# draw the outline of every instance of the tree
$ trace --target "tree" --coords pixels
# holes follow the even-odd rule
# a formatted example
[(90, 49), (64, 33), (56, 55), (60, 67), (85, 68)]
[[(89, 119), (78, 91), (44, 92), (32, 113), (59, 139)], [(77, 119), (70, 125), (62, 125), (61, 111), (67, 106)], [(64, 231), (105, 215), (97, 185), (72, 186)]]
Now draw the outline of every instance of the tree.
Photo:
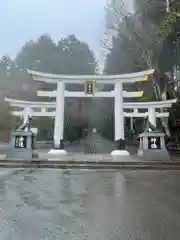
[(5, 105), (1, 106), (1, 110), (2, 112), (0, 120), (0, 140), (3, 141), (8, 141), (9, 139), (12, 126), (12, 117), (10, 112), (7, 106), (4, 104)]
[(40, 37), (35, 41), (30, 41), (25, 44), (16, 58), (15, 61), (18, 66), (23, 69), (28, 68), (33, 69), (37, 69), (40, 71), (50, 71), (53, 64), (51, 61), (56, 53), (56, 46), (52, 39), (48, 35), (44, 35)]
[[(172, 86), (165, 72), (171, 71), (175, 63), (176, 59), (174, 55), (174, 47), (172, 43), (173, 34), (176, 33), (175, 26), (177, 26), (177, 15), (167, 14), (165, 6), (162, 1), (154, 0), (135, 0), (136, 10), (133, 14), (128, 11), (127, 7), (121, 8), (116, 8), (117, 2), (115, 6), (113, 1), (111, 8), (115, 9), (112, 13), (118, 15), (118, 29), (116, 24), (116, 36), (111, 36), (113, 40), (112, 48), (110, 50), (107, 56), (105, 70), (108, 73), (119, 73), (132, 72), (142, 70), (149, 68), (155, 68), (157, 74), (152, 79), (154, 89), (154, 93), (157, 100), (162, 100), (162, 93), (168, 90), (174, 98), (174, 91), (172, 91)], [(168, 132), (167, 126), (164, 121), (164, 119), (161, 119), (164, 126)], [(166, 19), (170, 19), (169, 23), (165, 25)]]
[(36, 69), (34, 70), (45, 72), (57, 74), (94, 74), (97, 69), (97, 63), (94, 56), (93, 52), (89, 48), (87, 44), (78, 40), (74, 35), (71, 35), (66, 38), (62, 39), (56, 44), (53, 41), (48, 35), (43, 35), (36, 41), (30, 41), (27, 43), (25, 45), (17, 56), (15, 61), (21, 68), (25, 68)]
[[(145, 27), (148, 22), (151, 22), (156, 25), (158, 36), (161, 36), (161, 44), (162, 42), (161, 54), (159, 59), (160, 61), (159, 65), (161, 70), (165, 72), (168, 71), (172, 71), (172, 67), (176, 64), (178, 60), (177, 58), (177, 54), (175, 54), (176, 48), (176, 44), (173, 44), (179, 39), (180, 33), (179, 34), (180, 14), (179, 16), (180, 10), (180, 5), (178, 0), (169, 1), (169, 8), (167, 8), (167, 2), (163, 0), (150, 0), (152, 1), (144, 0), (145, 1), (140, 0), (136, 0), (135, 3), (136, 8), (139, 14), (141, 21), (144, 25)], [(156, 40), (158, 39), (154, 39), (154, 41)]]
[[(66, 38), (59, 41), (58, 44), (58, 48), (59, 54), (61, 54), (63, 60), (66, 67), (61, 65), (61, 69), (59, 71), (65, 74), (78, 74), (82, 75), (89, 74), (95, 74), (97, 71), (97, 63), (95, 57), (93, 53), (89, 48), (87, 44), (78, 40), (74, 35), (71, 35)], [(79, 60), (75, 62), (74, 59)]]
[[(38, 71), (56, 74), (68, 74), (83, 75), (94, 74), (98, 72), (97, 62), (93, 53), (87, 44), (77, 39), (74, 35), (70, 35), (67, 37), (58, 41), (57, 45), (49, 35), (43, 35), (35, 41), (30, 41), (24, 45), (20, 52), (17, 56), (15, 60), (16, 65), (23, 69), (29, 68)], [(77, 126), (81, 124), (78, 119), (80, 114), (85, 122), (85, 117), (80, 109), (83, 100), (86, 106), (91, 103), (91, 99), (69, 99), (65, 101), (65, 115), (68, 120), (68, 128), (72, 126), (74, 120)], [(71, 91), (84, 89), (82, 85), (80, 86), (76, 84), (72, 84), (67, 86), (67, 90), (71, 90)], [(47, 86), (50, 91), (53, 87), (53, 86), (45, 84), (40, 84), (41, 87)], [(45, 99), (40, 99), (47, 101), (46, 97)], [(90, 111), (87, 109), (86, 113)]]
[[(175, 31), (173, 23), (175, 23), (177, 19), (177, 15), (171, 14), (166, 14), (165, 1), (151, 0), (152, 1), (146, 0), (136, 0), (135, 3), (136, 8), (136, 12), (132, 14), (125, 8), (120, 11), (116, 11), (116, 15), (118, 15), (121, 20), (121, 23), (119, 23), (118, 33), (116, 39), (119, 44), (119, 52), (121, 52), (121, 56), (119, 56), (119, 63), (125, 65), (127, 59), (129, 61), (128, 64), (131, 70), (132, 69), (139, 67), (143, 69), (145, 68), (155, 68), (159, 76), (159, 79), (164, 78), (162, 79), (166, 80), (164, 73), (171, 70), (173, 65), (175, 61), (174, 57), (174, 47), (172, 39)], [(152, 83), (156, 86), (156, 95), (159, 100), (161, 98), (160, 93), (160, 83), (156, 81)], [(116, 52), (116, 56), (118, 55), (116, 50), (113, 49), (116, 48), (114, 43), (110, 53), (111, 54), (107, 60), (112, 59), (113, 51)], [(165, 24), (168, 17), (172, 20), (171, 23), (173, 24)], [(133, 62), (130, 62), (131, 58)], [(122, 61), (120, 59), (126, 60)]]

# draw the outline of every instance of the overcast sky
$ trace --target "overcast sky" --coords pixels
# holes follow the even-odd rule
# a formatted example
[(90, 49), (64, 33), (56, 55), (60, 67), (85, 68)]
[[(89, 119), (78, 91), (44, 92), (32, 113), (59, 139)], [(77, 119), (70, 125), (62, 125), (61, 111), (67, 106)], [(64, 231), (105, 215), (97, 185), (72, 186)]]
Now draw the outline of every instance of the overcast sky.
[(86, 41), (99, 58), (101, 57), (100, 50), (100, 40), (102, 39), (104, 28), (104, 8), (107, 0), (1, 0), (0, 8), (1, 16), (0, 27), (1, 31), (0, 46), (0, 57), (4, 54), (9, 54), (13, 58), (27, 40), (35, 39), (45, 33), (49, 34), (56, 40), (61, 39), (61, 38), (73, 33), (81, 40)]

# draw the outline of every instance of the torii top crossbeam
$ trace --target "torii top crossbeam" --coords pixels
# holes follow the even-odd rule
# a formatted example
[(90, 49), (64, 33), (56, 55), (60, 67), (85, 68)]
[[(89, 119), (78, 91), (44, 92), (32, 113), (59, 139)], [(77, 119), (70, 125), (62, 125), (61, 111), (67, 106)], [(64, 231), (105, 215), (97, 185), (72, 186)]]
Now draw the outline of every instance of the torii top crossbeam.
[(38, 81), (50, 83), (57, 83), (61, 81), (68, 84), (69, 83), (84, 84), (85, 81), (96, 81), (97, 83), (108, 84), (113, 84), (117, 82), (128, 83), (140, 82), (148, 80), (148, 76), (153, 74), (154, 73), (154, 69), (133, 73), (116, 75), (61, 75), (44, 73), (35, 71), (28, 69), (27, 70), (28, 74), (30, 74), (33, 78), (33, 80)]

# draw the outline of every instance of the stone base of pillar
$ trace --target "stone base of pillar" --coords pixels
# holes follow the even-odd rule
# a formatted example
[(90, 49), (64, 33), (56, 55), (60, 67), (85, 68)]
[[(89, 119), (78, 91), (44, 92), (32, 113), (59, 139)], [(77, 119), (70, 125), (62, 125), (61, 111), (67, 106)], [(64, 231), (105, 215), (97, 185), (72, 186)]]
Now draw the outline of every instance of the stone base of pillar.
[(130, 153), (126, 150), (114, 150), (111, 152), (111, 156), (130, 156)]
[(63, 156), (67, 155), (67, 151), (63, 149), (51, 149), (48, 153), (48, 155), (50, 155), (54, 157)]
[(60, 140), (60, 144), (58, 146), (54, 144), (52, 145), (54, 145), (53, 149), (52, 149), (48, 152), (48, 156), (49, 155), (53, 157), (63, 156), (67, 155), (67, 152), (64, 148), (64, 140)]
[(126, 157), (131, 155), (130, 154), (126, 149), (125, 151), (125, 140), (121, 139), (120, 139), (115, 142), (116, 146), (116, 149), (111, 152), (111, 156), (114, 156), (112, 157), (116, 156), (119, 157), (117, 156), (122, 156)]

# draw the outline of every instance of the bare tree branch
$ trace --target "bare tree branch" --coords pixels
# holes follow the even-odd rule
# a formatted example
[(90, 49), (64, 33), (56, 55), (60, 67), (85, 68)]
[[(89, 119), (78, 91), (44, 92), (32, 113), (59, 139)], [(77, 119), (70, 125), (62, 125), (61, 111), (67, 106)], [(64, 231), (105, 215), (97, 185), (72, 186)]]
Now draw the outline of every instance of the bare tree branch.
[[(125, 40), (126, 45), (126, 49), (123, 49), (123, 51), (128, 51), (127, 47), (132, 50), (129, 51), (134, 51), (135, 48), (139, 53), (140, 59), (146, 64), (148, 68), (156, 68), (158, 71), (158, 57), (161, 52), (166, 35), (157, 30), (157, 29), (152, 22), (146, 22), (146, 28), (140, 20), (138, 13), (133, 15), (129, 12), (127, 7), (123, 1), (124, 0), (119, 0), (118, 4), (115, 5), (111, 4), (107, 6), (107, 13), (106, 34), (108, 38), (112, 41), (113, 37), (117, 37), (120, 39)], [(153, 78), (154, 91), (157, 99), (161, 99), (162, 98), (159, 84), (157, 79)], [(162, 123), (167, 131), (167, 127), (163, 118), (161, 119)], [(149, 0), (148, 4), (155, 4), (158, 2)], [(137, 60), (133, 59), (132, 61), (137, 64)]]

